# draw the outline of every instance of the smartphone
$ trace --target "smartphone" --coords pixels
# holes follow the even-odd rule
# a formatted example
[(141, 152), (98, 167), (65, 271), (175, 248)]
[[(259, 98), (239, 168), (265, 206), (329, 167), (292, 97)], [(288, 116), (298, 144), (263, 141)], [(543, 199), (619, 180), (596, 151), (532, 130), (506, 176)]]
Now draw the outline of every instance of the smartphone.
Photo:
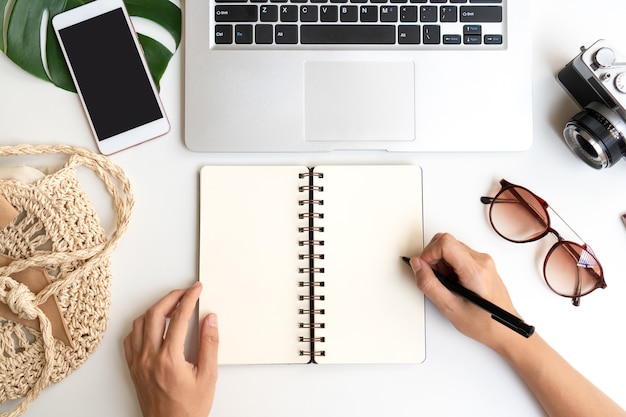
[(122, 0), (96, 0), (53, 16), (52, 24), (100, 152), (109, 155), (162, 135), (169, 131), (170, 125), (130, 19)]

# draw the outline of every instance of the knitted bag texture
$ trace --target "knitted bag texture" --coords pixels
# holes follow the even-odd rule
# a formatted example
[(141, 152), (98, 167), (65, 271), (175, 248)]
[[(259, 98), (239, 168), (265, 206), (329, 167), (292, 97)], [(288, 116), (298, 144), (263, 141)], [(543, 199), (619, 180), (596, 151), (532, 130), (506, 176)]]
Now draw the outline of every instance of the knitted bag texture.
[[(63, 379), (80, 366), (97, 347), (107, 326), (111, 278), (109, 256), (126, 230), (134, 202), (129, 182), (120, 168), (114, 165), (105, 157), (85, 149), (66, 146), (37, 146), (20, 145), (0, 147), (0, 156), (58, 154), (68, 155), (68, 160), (61, 169), (29, 184), (12, 179), (0, 180), (0, 194), (19, 214), (0, 230), (0, 255), (9, 260), (8, 265), (0, 268), (0, 301), (23, 321), (35, 321), (38, 326), (28, 326), (5, 317), (0, 317), (0, 404), (10, 400), (19, 400), (12, 410), (1, 415), (13, 417), (23, 413), (44, 388)], [(114, 231), (107, 233), (101, 225), (97, 214), (83, 190), (77, 176), (77, 168), (82, 166), (91, 169), (103, 183), (112, 200), (116, 216), (116, 226)], [(55, 298), (70, 344), (54, 337), (51, 321), (41, 308), (50, 298)], [(30, 268), (45, 271), (50, 281), (37, 294), (13, 277)]]

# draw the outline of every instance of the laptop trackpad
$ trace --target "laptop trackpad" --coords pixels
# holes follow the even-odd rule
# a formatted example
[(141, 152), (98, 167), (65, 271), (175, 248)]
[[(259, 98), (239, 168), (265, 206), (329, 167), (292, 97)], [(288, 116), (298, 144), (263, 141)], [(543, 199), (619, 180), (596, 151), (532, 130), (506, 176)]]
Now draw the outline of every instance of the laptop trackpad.
[(415, 139), (415, 87), (413, 62), (312, 62), (305, 62), (305, 136), (307, 141), (337, 141), (341, 142), (370, 141), (411, 141)]

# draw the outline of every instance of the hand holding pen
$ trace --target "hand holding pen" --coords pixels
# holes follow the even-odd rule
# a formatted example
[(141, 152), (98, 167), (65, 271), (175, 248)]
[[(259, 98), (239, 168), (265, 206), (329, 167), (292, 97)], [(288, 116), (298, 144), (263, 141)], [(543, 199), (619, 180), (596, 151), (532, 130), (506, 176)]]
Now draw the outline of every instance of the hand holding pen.
[[(410, 263), (419, 287), (454, 325), (459, 330), (466, 335), (497, 350), (498, 346), (503, 340), (516, 335), (510, 328), (527, 337), (531, 335), (534, 329), (521, 320), (513, 305), (508, 293), (496, 270), (494, 263), (490, 256), (473, 250), (457, 240), (449, 234), (436, 234), (419, 257), (411, 259)], [(459, 282), (444, 279), (454, 275), (458, 276)], [(436, 273), (441, 276), (443, 280), (437, 277)]]
[[(510, 328), (510, 329), (527, 338), (531, 336), (534, 332), (534, 326), (528, 325), (521, 319), (487, 300), (470, 290), (462, 286), (457, 280), (445, 276), (438, 271), (433, 269), (432, 271), (438, 280), (448, 289), (491, 314), (491, 318)], [(403, 261), (413, 268), (409, 257), (402, 257)], [(419, 264), (415, 263), (415, 269)]]

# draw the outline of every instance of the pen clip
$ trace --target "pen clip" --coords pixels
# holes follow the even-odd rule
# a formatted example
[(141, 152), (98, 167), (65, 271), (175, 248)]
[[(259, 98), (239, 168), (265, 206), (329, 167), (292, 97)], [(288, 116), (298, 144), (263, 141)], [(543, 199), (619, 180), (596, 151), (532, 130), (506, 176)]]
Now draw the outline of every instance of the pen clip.
[(516, 332), (525, 337), (528, 338), (534, 333), (535, 327), (527, 324), (520, 320), (520, 321), (517, 325), (507, 320), (505, 320), (498, 316), (499, 315), (492, 314), (491, 317), (493, 320), (497, 321)]

